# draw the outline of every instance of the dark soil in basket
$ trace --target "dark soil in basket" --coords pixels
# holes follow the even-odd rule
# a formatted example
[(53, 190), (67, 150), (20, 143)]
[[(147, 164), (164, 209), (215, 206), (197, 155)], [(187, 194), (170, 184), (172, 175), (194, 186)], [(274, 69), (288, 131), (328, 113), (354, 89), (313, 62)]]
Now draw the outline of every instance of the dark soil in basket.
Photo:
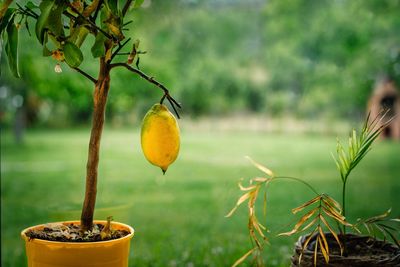
[[(396, 246), (390, 243), (375, 239), (371, 237), (347, 234), (346, 237), (340, 236), (341, 243), (346, 245), (346, 254), (342, 256), (340, 254), (340, 248), (336, 241), (331, 234), (326, 234), (329, 247), (329, 264), (326, 264), (322, 254), (319, 251), (317, 258), (317, 266), (379, 266), (396, 266), (400, 267), (400, 249)], [(298, 260), (305, 238), (302, 238), (296, 243), (295, 254), (292, 258), (292, 266), (314, 266), (314, 249), (316, 241), (314, 237), (303, 252), (301, 263), (302, 264), (298, 265)]]
[(70, 223), (70, 224), (53, 223), (51, 224), (46, 224), (43, 229), (37, 229), (30, 230), (26, 232), (26, 236), (30, 239), (39, 239), (52, 241), (65, 242), (95, 242), (111, 240), (118, 239), (123, 237), (129, 234), (131, 232), (124, 230), (113, 230), (106, 236), (102, 238), (101, 233), (105, 225), (99, 224), (94, 224), (93, 229), (89, 231), (82, 232), (79, 225), (74, 224)]

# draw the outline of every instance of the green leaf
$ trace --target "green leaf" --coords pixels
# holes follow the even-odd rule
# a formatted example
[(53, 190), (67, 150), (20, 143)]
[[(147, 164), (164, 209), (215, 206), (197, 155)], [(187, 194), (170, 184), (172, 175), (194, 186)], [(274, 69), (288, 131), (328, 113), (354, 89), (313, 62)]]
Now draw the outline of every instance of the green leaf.
[(83, 55), (81, 51), (76, 45), (71, 42), (66, 42), (63, 49), (64, 53), (65, 60), (66, 62), (70, 67), (75, 68), (79, 66), (83, 60)]
[(89, 34), (89, 30), (85, 27), (81, 27), (80, 26), (79, 31), (76, 41), (77, 42), (75, 42), (78, 47), (82, 47), (81, 46), (85, 40), (88, 34)]
[(7, 34), (8, 36), (6, 45), (5, 50), (7, 55), (9, 66), (9, 67), (14, 76), (18, 78), (20, 77), (19, 71), (18, 60), (18, 30), (13, 22), (14, 21), (10, 21), (7, 26)]
[(39, 7), (31, 1), (29, 1), (25, 6), (26, 8), (31, 9), (38, 9)]
[(97, 58), (105, 55), (105, 47), (104, 43), (107, 38), (101, 33), (99, 32), (96, 37), (95, 42), (91, 49), (92, 54), (94, 58)]
[(119, 1), (111, 0), (106, 0), (105, 2), (108, 9), (116, 16), (118, 16), (120, 12), (119, 11)]
[(42, 53), (44, 57), (47, 57), (52, 55), (52, 52), (48, 49), (46, 45), (43, 45), (43, 52)]
[(0, 36), (6, 28), (10, 21), (13, 17), (15, 12), (15, 9), (13, 8), (9, 8), (6, 12), (3, 17), (0, 21)]
[(133, 7), (136, 8), (140, 7), (143, 3), (145, 1), (143, 0), (135, 0)]
[(1, 59), (2, 52), (3, 42), (3, 38), (0, 38), (0, 77), (1, 75), (1, 67), (2, 63), (1, 65), (1, 61), (2, 57)]
[(55, 1), (42, 1), (39, 7), (41, 11), (41, 13), (36, 23), (35, 28), (36, 35), (40, 43), (43, 44), (44, 39), (45, 27), (49, 16), (52, 9), (55, 4)]
[(44, 35), (46, 30), (49, 30), (57, 36), (63, 36), (64, 34), (61, 16), (64, 9), (64, 5), (61, 1), (53, 0), (44, 0), (39, 6), (41, 13), (37, 21), (35, 29), (36, 35), (40, 43), (43, 44), (44, 42)]
[[(1, 62), (2, 46), (3, 40), (2, 35), (6, 35), (3, 33), (10, 21), (14, 16), (15, 12), (15, 9), (13, 8), (9, 8), (6, 12), (3, 17), (0, 21), (0, 64)], [(1, 74), (1, 63), (0, 65), (0, 76)]]
[(64, 33), (62, 19), (62, 12), (64, 11), (65, 7), (63, 1), (56, 1), (56, 3), (50, 14), (48, 18), (47, 24), (48, 28), (51, 32), (57, 36), (64, 36)]
[(247, 252), (232, 265), (232, 267), (235, 267), (239, 265), (248, 257), (253, 253), (254, 253), (257, 248), (255, 247), (251, 249)]

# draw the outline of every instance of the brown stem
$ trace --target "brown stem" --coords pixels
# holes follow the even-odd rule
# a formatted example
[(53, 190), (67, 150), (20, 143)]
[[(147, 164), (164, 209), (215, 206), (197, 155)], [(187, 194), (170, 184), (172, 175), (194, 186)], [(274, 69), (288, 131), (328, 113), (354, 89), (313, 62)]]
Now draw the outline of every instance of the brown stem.
[(96, 199), (97, 187), (98, 166), (99, 158), (100, 142), (103, 128), (108, 91), (110, 87), (110, 69), (103, 56), (100, 60), (100, 70), (99, 77), (96, 83), (95, 87), (93, 101), (94, 99), (94, 106), (92, 122), (92, 126), (89, 146), (87, 168), (85, 199), (83, 205), (81, 217), (81, 227), (84, 231), (92, 228), (93, 222), (93, 217)]

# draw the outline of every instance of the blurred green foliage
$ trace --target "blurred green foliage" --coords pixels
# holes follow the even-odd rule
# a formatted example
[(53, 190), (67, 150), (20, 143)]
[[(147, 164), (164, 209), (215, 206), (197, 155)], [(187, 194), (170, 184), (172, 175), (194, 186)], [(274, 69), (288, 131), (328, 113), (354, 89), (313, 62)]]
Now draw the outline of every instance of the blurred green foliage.
[[(313, 1), (297, 0), (246, 1), (210, 0), (199, 1), (193, 0), (168, 1), (146, 0), (140, 9), (130, 11), (127, 38), (140, 39), (140, 50), (148, 52), (140, 56), (140, 69), (164, 83), (183, 104), (183, 112), (194, 116), (262, 112), (272, 116), (282, 116), (287, 115), (304, 118), (356, 116), (365, 112), (367, 100), (378, 76), (388, 76), (400, 81), (400, 1), (396, 0)], [(31, 124), (69, 125), (75, 123), (86, 123), (90, 120), (92, 84), (63, 63), (63, 74), (57, 74), (53, 71), (56, 62), (50, 58), (43, 58), (41, 49), (34, 36), (30, 38), (24, 28), (20, 33), (20, 71), (23, 79), (16, 80), (5, 67), (7, 60), (2, 60), (2, 73), (0, 85), (1, 121), (7, 125), (11, 122), (16, 106), (13, 99), (16, 95), (22, 95), (24, 108)], [(116, 125), (135, 122), (159, 97), (158, 89), (123, 69), (113, 71), (107, 114)], [(97, 75), (97, 61), (91, 56), (90, 47), (94, 42), (94, 38), (83, 49), (84, 61), (81, 67), (93, 76)], [(119, 56), (118, 61), (126, 61), (126, 56)]]

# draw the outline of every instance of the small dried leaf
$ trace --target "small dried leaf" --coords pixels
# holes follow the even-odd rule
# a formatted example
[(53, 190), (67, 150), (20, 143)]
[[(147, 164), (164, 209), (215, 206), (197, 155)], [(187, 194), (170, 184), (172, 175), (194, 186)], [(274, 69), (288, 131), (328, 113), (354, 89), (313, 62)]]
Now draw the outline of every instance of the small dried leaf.
[(300, 230), (300, 232), (302, 232), (306, 230), (316, 223), (319, 218), (319, 215), (318, 215), (314, 217), (312, 221)]
[(329, 205), (331, 206), (333, 205), (338, 211), (340, 213), (342, 212), (342, 208), (340, 204), (338, 202), (328, 195), (324, 194), (324, 198), (323, 199), (324, 203)]
[(391, 208), (389, 209), (385, 212), (383, 214), (372, 217), (364, 221), (367, 223), (369, 223), (379, 221), (384, 219), (388, 216), (389, 216), (391, 212)]
[(322, 207), (326, 208), (325, 209), (331, 212), (336, 216), (342, 218), (344, 220), (345, 218), (340, 212), (333, 207), (329, 205), (326, 205)]
[(249, 192), (245, 194), (240, 197), (237, 202), (235, 206), (225, 217), (229, 217), (235, 212), (238, 207), (239, 206), (244, 202), (250, 197), (250, 193), (252, 192)]
[[(322, 252), (324, 256), (326, 263), (329, 263), (329, 248), (328, 243), (326, 239), (325, 235), (322, 229), (323, 228), (319, 226), (319, 233), (321, 237), (320, 241), (321, 240), (322, 240), (321, 244), (320, 244)], [(324, 252), (325, 250), (325, 254)]]
[(239, 181), (238, 185), (241, 191), (247, 191), (252, 190), (256, 188), (256, 185), (252, 185), (247, 187), (244, 187)]
[(321, 198), (321, 196), (319, 195), (309, 201), (296, 208), (292, 209), (292, 213), (295, 214), (300, 211), (304, 209), (306, 207), (320, 200)]
[(289, 236), (293, 234), (298, 232), (300, 227), (311, 217), (318, 211), (319, 207), (317, 207), (313, 209), (300, 218), (300, 219), (296, 224), (293, 229), (289, 232), (279, 234), (278, 236), (280, 236), (284, 235)]
[(311, 232), (306, 240), (303, 245), (302, 248), (301, 252), (300, 252), (298, 264), (300, 265), (301, 263), (301, 261), (303, 254), (304, 251), (311, 239), (312, 239), (313, 235), (317, 229), (317, 228), (315, 229)]
[(331, 227), (325, 218), (321, 215), (320, 216), (321, 221), (325, 224), (325, 225), (334, 237), (336, 241), (340, 248), (341, 254), (342, 256), (343, 252), (343, 248), (341, 243), (339, 239), (337, 234), (336, 233)]
[(321, 239), (319, 235), (318, 238), (318, 242), (320, 247), (321, 253), (322, 253), (326, 263), (329, 263), (329, 257), (328, 252), (327, 252), (325, 247), (324, 246), (323, 242), (321, 241), (322, 237)]
[(338, 222), (344, 225), (348, 226), (352, 226), (351, 224), (347, 222), (343, 216), (337, 213), (336, 214), (334, 210), (329, 210), (324, 207), (322, 207), (323, 210), (325, 214), (336, 220)]
[(250, 255), (256, 250), (256, 247), (253, 248), (246, 253), (233, 264), (232, 267), (235, 267), (239, 265)]
[(254, 220), (253, 219), (252, 224), (261, 237), (264, 239), (266, 238), (263, 232), (263, 230), (267, 229), (266, 228), (256, 220)]
[(266, 174), (271, 177), (274, 177), (274, 173), (269, 169), (257, 162), (252, 159), (248, 156), (245, 157), (253, 164), (253, 165)]
[(317, 255), (318, 245), (320, 237), (318, 235), (317, 237), (317, 242), (315, 243), (314, 252), (314, 266), (317, 266)]
[(254, 178), (250, 181), (252, 182), (256, 182), (261, 183), (266, 182), (271, 180), (271, 178), (255, 177), (257, 178)]

